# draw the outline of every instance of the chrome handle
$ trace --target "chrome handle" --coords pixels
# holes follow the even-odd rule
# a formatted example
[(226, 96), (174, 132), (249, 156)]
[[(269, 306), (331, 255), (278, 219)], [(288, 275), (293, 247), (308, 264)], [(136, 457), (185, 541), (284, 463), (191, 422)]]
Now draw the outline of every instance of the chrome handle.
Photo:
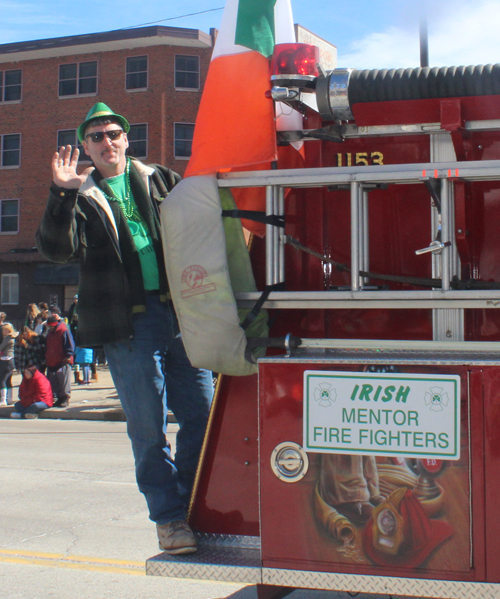
[(434, 253), (439, 253), (445, 247), (447, 247), (451, 245), (450, 241), (443, 243), (439, 241), (435, 240), (436, 241), (432, 241), (429, 247), (417, 250), (415, 252), (416, 255), (419, 255), (431, 252)]

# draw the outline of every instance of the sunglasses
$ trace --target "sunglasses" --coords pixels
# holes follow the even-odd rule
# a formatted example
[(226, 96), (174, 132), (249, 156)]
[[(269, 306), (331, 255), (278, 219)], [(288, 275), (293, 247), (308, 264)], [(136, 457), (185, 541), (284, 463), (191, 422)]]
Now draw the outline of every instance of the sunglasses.
[(109, 130), (111, 131), (96, 132), (90, 133), (85, 136), (85, 138), (90, 138), (92, 142), (97, 143), (103, 142), (104, 136), (106, 136), (112, 141), (119, 139), (124, 132), (121, 130)]

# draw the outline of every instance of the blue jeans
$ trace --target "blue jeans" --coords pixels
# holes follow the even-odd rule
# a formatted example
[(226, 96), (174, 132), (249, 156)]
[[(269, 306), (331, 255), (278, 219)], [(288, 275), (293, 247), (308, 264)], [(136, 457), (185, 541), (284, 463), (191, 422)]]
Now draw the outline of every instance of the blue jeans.
[(83, 375), (83, 382), (89, 382), (90, 380), (90, 374), (91, 370), (90, 368), (90, 364), (86, 363), (85, 364), (81, 364)]
[[(147, 312), (134, 315), (134, 335), (129, 342), (105, 344), (104, 348), (110, 371), (127, 419), (127, 431), (130, 438), (135, 459), (136, 477), (140, 491), (145, 495), (151, 520), (161, 525), (175, 520), (184, 519), (195, 476), (213, 394), (212, 373), (192, 367), (186, 354), (181, 338), (176, 316), (171, 302), (163, 303), (159, 301), (159, 296), (147, 295)], [(176, 453), (174, 461), (166, 436), (167, 410), (167, 397), (169, 408), (175, 416), (179, 425), (176, 442)]]
[(24, 407), (20, 401), (15, 403), (14, 407), (14, 411), (19, 412), (24, 418), (24, 415), (29, 413), (34, 414), (38, 414), (42, 411), (48, 408), (47, 404), (43, 402), (39, 401), (40, 402), (35, 402), (28, 407)]

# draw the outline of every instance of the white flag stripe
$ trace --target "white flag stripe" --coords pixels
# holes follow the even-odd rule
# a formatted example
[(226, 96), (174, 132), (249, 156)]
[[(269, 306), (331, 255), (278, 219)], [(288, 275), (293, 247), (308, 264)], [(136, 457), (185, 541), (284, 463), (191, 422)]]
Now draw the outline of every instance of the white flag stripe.
[(235, 44), (235, 40), (236, 26), (239, 2), (238, 0), (227, 0), (221, 22), (220, 29), (218, 33), (214, 49), (212, 56), (212, 60), (220, 56), (232, 55), (250, 51), (248, 48)]
[[(248, 48), (235, 44), (235, 40), (236, 26), (239, 2), (238, 0), (227, 0), (212, 57), (212, 59), (221, 56), (241, 53), (250, 51)], [(290, 0), (277, 0), (274, 11), (275, 15), (275, 43), (284, 43), (295, 42), (295, 33), (291, 5)]]

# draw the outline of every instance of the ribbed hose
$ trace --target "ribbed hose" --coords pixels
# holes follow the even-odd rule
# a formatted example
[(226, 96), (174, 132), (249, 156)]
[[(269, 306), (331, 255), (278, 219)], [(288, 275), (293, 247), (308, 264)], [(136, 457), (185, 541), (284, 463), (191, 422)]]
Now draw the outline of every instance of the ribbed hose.
[(489, 65), (431, 68), (395, 69), (351, 71), (348, 90), (349, 105), (352, 106), (357, 103), (438, 98), (491, 95), (500, 94), (500, 64)]

